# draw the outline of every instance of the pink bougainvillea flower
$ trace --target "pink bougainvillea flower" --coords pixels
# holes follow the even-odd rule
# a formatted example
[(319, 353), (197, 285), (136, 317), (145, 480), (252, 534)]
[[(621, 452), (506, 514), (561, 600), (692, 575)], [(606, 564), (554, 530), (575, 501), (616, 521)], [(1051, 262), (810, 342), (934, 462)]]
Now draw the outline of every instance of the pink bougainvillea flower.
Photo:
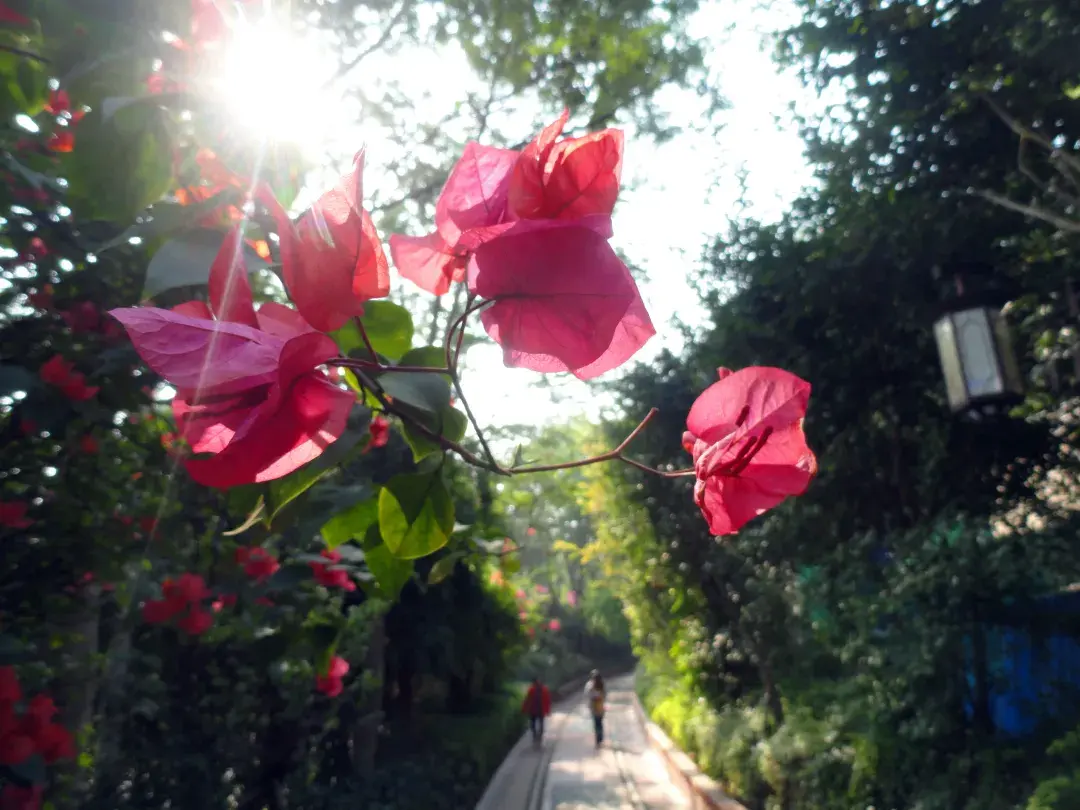
[(522, 600), (526, 599), (527, 593), (522, 589), (518, 589), (515, 593), (515, 599)]
[(535, 586), (535, 589), (538, 594), (545, 595), (549, 593), (549, 589), (545, 586), (539, 584)]
[(750, 520), (776, 506), (789, 496), (803, 494), (818, 469), (815, 456), (807, 445), (802, 425), (807, 410), (811, 385), (785, 370), (767, 367), (748, 367), (736, 372), (720, 369), (720, 379), (699, 396), (689, 413), (682, 445), (693, 455), (696, 479), (695, 500), (715, 536), (735, 533)]
[(26, 516), (28, 509), (28, 504), (20, 501), (0, 501), (0, 526), (20, 529), (30, 527), (34, 522)]
[(524, 622), (528, 619), (528, 615), (526, 611), (519, 611), (519, 619)]
[(66, 90), (58, 89), (60, 90), (50, 90), (47, 102), (44, 107), (44, 111), (53, 115), (60, 115), (71, 111), (71, 106), (70, 97)]
[(10, 766), (19, 765), (28, 760), (36, 752), (33, 739), (22, 733), (14, 732), (0, 735), (0, 764)]
[(558, 632), (562, 629), (561, 621), (557, 619), (552, 619), (548, 625), (549, 630), (554, 632)]
[(43, 364), (39, 370), (39, 375), (43, 382), (58, 387), (71, 401), (84, 401), (94, 396), (100, 389), (95, 386), (86, 386), (85, 375), (74, 370), (74, 366), (60, 355), (55, 355)]
[(362, 176), (364, 157), (362, 151), (355, 158), (352, 172), (342, 177), (334, 188), (324, 194), (294, 224), (268, 188), (261, 186), (256, 196), (269, 210), (276, 222), (281, 242), (282, 273), (291, 298), (304, 318), (316, 329), (326, 332), (341, 328), (350, 318), (363, 314), (363, 301), (384, 297), (388, 294), (390, 281), (388, 264), (377, 232), (369, 214), (362, 206)]
[(71, 330), (77, 334), (95, 332), (100, 331), (103, 325), (101, 313), (95, 304), (89, 300), (76, 303), (60, 312), (60, 316)]
[(469, 290), (478, 296), (496, 302), (480, 314), (487, 333), (503, 348), (505, 365), (543, 372), (569, 372), (586, 381), (624, 363), (656, 333), (631, 274), (600, 231), (571, 222), (560, 227), (559, 223), (508, 232), (480, 246), (469, 265)]
[(320, 455), (343, 431), (355, 397), (335, 385), (317, 368), (339, 352), (328, 336), (316, 333), (295, 310), (269, 301), (255, 311), (242, 255), (239, 229), (232, 229), (210, 271), (210, 305), (191, 301), (170, 311), (144, 307), (112, 310), (111, 314), (124, 325), (142, 359), (177, 389), (173, 410), (180, 435), (195, 456), (186, 458), (185, 465), (195, 480), (209, 486), (225, 488), (280, 478)]
[(570, 114), (566, 110), (558, 120), (547, 127), (521, 153), (470, 142), (453, 168), (437, 202), (434, 233), (421, 237), (394, 235), (390, 238), (391, 255), (401, 275), (437, 296), (447, 292), (452, 282), (462, 280), (467, 260), (480, 242), (494, 239), (516, 220), (572, 220), (595, 214), (610, 215), (618, 195), (622, 160), (623, 134), (615, 129), (557, 142)]
[(621, 130), (609, 129), (579, 137), (556, 142), (570, 116), (567, 110), (558, 120), (544, 129), (521, 153), (516, 163), (508, 185), (508, 209), (514, 219), (574, 219), (590, 215), (612, 213), (619, 192), (624, 138)]
[[(28, 262), (35, 262), (50, 255), (50, 250), (44, 240), (39, 235), (31, 238), (26, 249), (20, 259)], [(45, 285), (51, 294), (52, 289), (51, 285)]]
[(390, 422), (385, 416), (378, 414), (372, 418), (368, 428), (371, 438), (369, 448), (378, 448), (383, 447), (388, 443), (390, 436)]
[(265, 549), (260, 547), (249, 548), (241, 547), (236, 550), (236, 560), (243, 568), (245, 574), (256, 581), (263, 581), (269, 578), (281, 567), (275, 556)]
[(572, 608), (577, 606), (578, 602), (578, 595), (575, 590), (571, 590), (567, 592), (566, 599), (566, 603)]
[(69, 153), (73, 151), (75, 144), (75, 136), (70, 127), (62, 127), (53, 132), (46, 142), (46, 148), (55, 153)]
[(437, 295), (447, 292), (452, 282), (464, 280), (469, 249), (460, 244), (463, 234), (475, 229), (498, 225), (506, 221), (510, 173), (518, 156), (518, 152), (469, 142), (452, 170), (438, 198), (435, 215), (436, 231), (424, 237), (390, 236), (390, 248), (394, 263), (401, 275), (425, 290)]
[(197, 609), (193, 607), (186, 616), (177, 623), (178, 628), (189, 635), (200, 635), (207, 631), (212, 625), (213, 621), (212, 614), (202, 609)]
[(32, 24), (32, 20), (25, 16), (11, 9), (4, 4), (0, 4), (0, 23), (9, 25), (28, 26)]
[(310, 563), (315, 580), (321, 585), (328, 588), (340, 588), (346, 591), (356, 591), (356, 585), (349, 575), (348, 571), (342, 568), (331, 568), (331, 566), (340, 563), (342, 558), (340, 552), (328, 550), (323, 550), (320, 555), (328, 561), (327, 563)]
[(327, 673), (316, 676), (316, 690), (330, 697), (337, 697), (343, 690), (343, 678), (348, 672), (350, 667), (347, 661), (339, 656), (332, 656)]

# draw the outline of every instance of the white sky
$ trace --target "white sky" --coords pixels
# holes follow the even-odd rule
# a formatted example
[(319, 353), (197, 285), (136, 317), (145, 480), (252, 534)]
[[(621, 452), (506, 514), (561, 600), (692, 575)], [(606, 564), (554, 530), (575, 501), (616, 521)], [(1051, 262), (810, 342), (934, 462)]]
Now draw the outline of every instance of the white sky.
[[(729, 226), (739, 195), (738, 170), (746, 170), (750, 216), (774, 220), (812, 178), (788, 109), (793, 102), (803, 110), (817, 105), (793, 74), (780, 74), (771, 60), (771, 33), (799, 20), (791, 0), (771, 0), (766, 11), (758, 0), (712, 0), (696, 15), (689, 30), (709, 32), (708, 67), (731, 106), (719, 115), (724, 127), (717, 139), (689, 132), (661, 146), (628, 132), (624, 166), (624, 192), (616, 209), (614, 245), (649, 277), (638, 282), (658, 333), (634, 359), (647, 360), (663, 347), (678, 348), (682, 343), (674, 320), (703, 325), (703, 312), (687, 279), (697, 271), (704, 246)], [(556, 375), (557, 401), (547, 389), (534, 387), (541, 375), (503, 366), (499, 347), (489, 343), (470, 349), (464, 381), (469, 400), (482, 424), (561, 422), (583, 411), (595, 417), (609, 401), (603, 394), (567, 375)], [(286, 118), (278, 123), (260, 119), (260, 126), (294, 124), (297, 118), (310, 125), (312, 115), (323, 116), (315, 130), (322, 132), (321, 144), (344, 163), (362, 142), (368, 150), (364, 190), (379, 189), (380, 165), (424, 146), (402, 143), (390, 127), (367, 121), (346, 122), (345, 104), (329, 105), (310, 92), (318, 74), (333, 69), (321, 53), (305, 60), (278, 60), (275, 97), (295, 96), (294, 106), (276, 104)], [(374, 54), (346, 83), (361, 87), (395, 83), (427, 120), (438, 120), (462, 98), (464, 89), (477, 83), (460, 49), (448, 47), (436, 52), (413, 48), (393, 54)], [(701, 102), (673, 88), (660, 97), (675, 123), (692, 124), (700, 115)], [(527, 99), (505, 119), (516, 132), (522, 119), (525, 137), (535, 110)], [(243, 75), (266, 77), (266, 70), (254, 71), (247, 55), (235, 60)], [(316, 181), (296, 203), (304, 206), (321, 184)], [(252, 93), (233, 84), (238, 103)], [(617, 379), (618, 369), (600, 379)], [(394, 283), (409, 287), (410, 283), (396, 277)], [(343, 118), (332, 120), (335, 109)]]

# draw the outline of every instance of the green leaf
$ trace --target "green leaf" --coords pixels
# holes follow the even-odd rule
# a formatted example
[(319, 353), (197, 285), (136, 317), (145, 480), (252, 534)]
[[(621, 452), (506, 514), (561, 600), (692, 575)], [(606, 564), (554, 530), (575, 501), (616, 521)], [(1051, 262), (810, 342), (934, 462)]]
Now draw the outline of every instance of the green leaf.
[(404, 354), (398, 361), (399, 365), (445, 368), (446, 364), (444, 349), (434, 346), (426, 346), (412, 349)]
[[(164, 243), (154, 254), (148, 266), (142, 298), (152, 298), (164, 291), (178, 287), (204, 285), (208, 283), (210, 268), (224, 240), (224, 234), (216, 229), (194, 229)], [(244, 256), (249, 272), (270, 266), (250, 246), (244, 245)]]
[[(460, 442), (464, 437), (468, 424), (467, 416), (448, 404), (439, 414), (434, 415), (419, 411), (409, 415), (434, 433), (454, 442)], [(442, 451), (441, 445), (423, 433), (413, 424), (406, 420), (402, 420), (404, 437), (412, 450), (415, 461), (419, 461), (431, 455)]]
[(396, 475), (380, 491), (378, 506), (380, 532), (387, 547), (394, 555), (403, 559), (414, 559), (425, 556), (446, 545), (454, 524), (454, 506), (439, 469), (429, 473)]
[(395, 400), (433, 415), (441, 413), (443, 409), (450, 405), (450, 384), (443, 375), (411, 372), (387, 372), (379, 377), (378, 382), (385, 392)]
[[(360, 331), (355, 319), (350, 319), (340, 329), (327, 333), (337, 344), (343, 354), (368, 360), (372, 359), (371, 354), (366, 348)], [(392, 364), (392, 359), (376, 351), (375, 360), (386, 365)]]
[[(413, 574), (413, 562), (401, 559), (393, 555), (384, 543), (379, 542), (366, 551), (366, 564), (375, 578), (379, 589), (387, 599), (396, 600), (405, 584), (409, 581)], [(375, 542), (379, 539), (377, 526), (372, 526), (369, 532), (368, 542)]]
[(429, 572), (427, 582), (428, 586), (437, 584), (445, 579), (452, 574), (458, 561), (462, 556), (462, 552), (454, 552), (440, 559), (434, 564)]
[(172, 183), (172, 161), (173, 145), (166, 112), (155, 104), (134, 104), (120, 110), (107, 119), (99, 109), (88, 114), (77, 126), (77, 148), (61, 158), (61, 170), (68, 181), (70, 196), (83, 217), (129, 223), (144, 209), (167, 193)]
[(29, 392), (41, 385), (38, 376), (21, 366), (6, 364), (0, 364), (0, 396), (10, 396), (17, 392)]
[(272, 508), (270, 519), (273, 524), (284, 508), (322, 479), (341, 465), (346, 463), (362, 450), (361, 442), (371, 437), (366, 425), (362, 428), (351, 428), (346, 431), (318, 457), (289, 475), (271, 482), (270, 491)]
[(395, 360), (409, 351), (411, 346), (414, 328), (411, 314), (403, 307), (388, 301), (366, 301), (364, 305), (364, 313), (360, 319), (376, 352)]
[(374, 497), (354, 505), (342, 512), (335, 515), (323, 526), (321, 531), (324, 541), (329, 549), (334, 549), (351, 540), (362, 540), (370, 526), (378, 521), (378, 501)]
[(232, 204), (237, 204), (240, 200), (239, 189), (228, 188), (207, 199), (191, 205), (182, 205), (172, 202), (159, 202), (147, 208), (134, 223), (119, 235), (102, 244), (98, 249), (98, 253), (129, 242), (134, 238), (138, 238), (146, 242), (193, 226), (201, 219), (211, 214), (220, 207)]

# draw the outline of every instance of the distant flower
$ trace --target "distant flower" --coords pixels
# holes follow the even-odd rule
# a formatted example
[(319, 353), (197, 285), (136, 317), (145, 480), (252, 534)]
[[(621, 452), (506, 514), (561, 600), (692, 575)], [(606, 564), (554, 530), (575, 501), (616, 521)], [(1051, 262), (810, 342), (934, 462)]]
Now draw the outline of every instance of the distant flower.
[(321, 585), (328, 588), (340, 588), (347, 591), (354, 591), (356, 586), (346, 570), (340, 568), (332, 569), (330, 565), (338, 563), (342, 560), (340, 552), (325, 550), (320, 553), (323, 558), (327, 559), (329, 563), (310, 563), (316, 581)]
[(369, 423), (369, 431), (371, 438), (369, 448), (379, 448), (384, 446), (388, 443), (390, 436), (390, 422), (384, 415), (376, 414)]
[(26, 517), (28, 507), (27, 503), (20, 501), (0, 501), (0, 526), (4, 526), (10, 528), (27, 528), (33, 524), (32, 520)]
[(263, 581), (269, 578), (281, 567), (275, 556), (265, 549), (260, 547), (249, 548), (241, 547), (236, 550), (236, 560), (243, 568), (245, 574), (256, 581)]
[(330, 697), (337, 697), (343, 690), (343, 678), (348, 672), (350, 667), (348, 661), (338, 656), (333, 656), (326, 675), (316, 675), (316, 690)]

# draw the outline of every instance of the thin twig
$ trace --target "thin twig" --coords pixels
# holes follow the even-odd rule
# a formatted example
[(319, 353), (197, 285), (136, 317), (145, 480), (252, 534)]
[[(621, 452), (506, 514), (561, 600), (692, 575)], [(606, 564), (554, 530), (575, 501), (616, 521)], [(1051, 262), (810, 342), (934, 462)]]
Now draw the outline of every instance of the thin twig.
[(442, 367), (399, 365), (384, 365), (376, 361), (370, 361), (357, 358), (339, 357), (327, 361), (327, 365), (353, 369), (361, 369), (370, 371), (385, 372), (394, 371), (416, 373), (429, 373), (449, 375), (449, 369)]
[(1080, 222), (1075, 222), (1051, 212), (1037, 207), (1016, 202), (1005, 196), (992, 191), (979, 190), (972, 193), (1002, 207), (1051, 224), (1063, 231), (1074, 233), (1080, 233)]
[(36, 53), (12, 46), (4, 45), (0, 45), (0, 51), (9, 53), (36, 61), (43, 64), (50, 64), (50, 60)]
[(335, 83), (342, 79), (368, 57), (383, 47), (387, 42), (398, 24), (405, 16), (411, 8), (411, 0), (405, 0), (382, 32), (377, 40), (348, 62), (340, 66), (334, 76), (328, 81), (327, 85)]
[(355, 317), (354, 321), (358, 329), (360, 335), (365, 345), (371, 356), (372, 360), (377, 362), (378, 356), (372, 344), (362, 321), (359, 317)]
[(670, 471), (664, 471), (649, 466), (630, 458), (624, 456), (620, 456), (620, 461), (645, 472), (667, 478), (690, 477), (696, 474), (694, 468), (689, 468)]
[[(455, 391), (477, 436), (483, 450), (491, 464), (501, 468), (494, 456), (483, 430), (471, 408), (465, 395), (458, 370), (457, 363), (466, 326), (468, 316), (491, 302), (485, 301), (476, 302), (474, 297), (470, 296), (466, 302), (466, 306), (462, 314), (451, 324), (444, 347), (446, 362)], [(461, 329), (456, 342), (456, 352), (452, 352), (455, 328)]]

